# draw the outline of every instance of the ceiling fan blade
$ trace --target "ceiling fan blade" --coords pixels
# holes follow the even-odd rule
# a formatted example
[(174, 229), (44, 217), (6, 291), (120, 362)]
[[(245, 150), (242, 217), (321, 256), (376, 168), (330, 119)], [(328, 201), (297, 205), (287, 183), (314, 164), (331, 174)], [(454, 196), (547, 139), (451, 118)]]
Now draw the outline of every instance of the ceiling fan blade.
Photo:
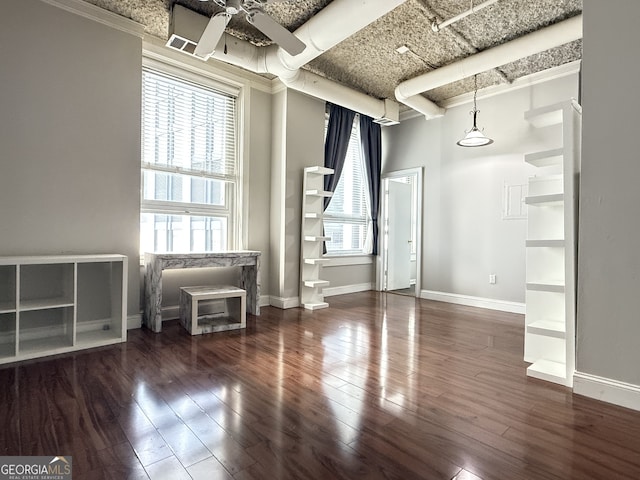
[(306, 49), (306, 45), (294, 35), (268, 15), (260, 10), (251, 10), (247, 16), (247, 20), (292, 56), (297, 55)]
[(197, 56), (207, 60), (213, 53), (223, 34), (230, 17), (226, 13), (222, 12), (212, 16), (196, 46), (194, 53)]

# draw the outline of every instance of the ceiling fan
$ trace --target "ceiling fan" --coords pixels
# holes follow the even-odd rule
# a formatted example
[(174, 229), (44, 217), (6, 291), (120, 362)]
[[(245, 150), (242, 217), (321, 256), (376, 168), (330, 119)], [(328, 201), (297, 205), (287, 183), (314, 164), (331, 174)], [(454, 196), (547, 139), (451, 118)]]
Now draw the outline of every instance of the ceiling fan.
[(291, 55), (294, 56), (302, 52), (307, 47), (304, 43), (284, 27), (275, 21), (272, 17), (265, 13), (261, 7), (272, 0), (211, 0), (225, 10), (212, 16), (197, 45), (194, 53), (198, 56), (207, 59), (214, 51), (223, 34), (226, 27), (232, 16), (242, 12), (246, 14), (247, 21), (254, 26)]

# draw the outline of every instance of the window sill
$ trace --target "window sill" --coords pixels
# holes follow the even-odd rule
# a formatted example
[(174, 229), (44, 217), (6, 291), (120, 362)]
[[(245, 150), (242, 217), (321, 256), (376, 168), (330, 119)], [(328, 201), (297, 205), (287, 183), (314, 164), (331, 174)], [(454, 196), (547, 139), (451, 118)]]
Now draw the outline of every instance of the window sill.
[(367, 254), (354, 254), (338, 255), (335, 254), (331, 255), (324, 255), (323, 258), (331, 259), (331, 262), (324, 267), (344, 266), (359, 265), (363, 265), (372, 264), (374, 260), (374, 256)]

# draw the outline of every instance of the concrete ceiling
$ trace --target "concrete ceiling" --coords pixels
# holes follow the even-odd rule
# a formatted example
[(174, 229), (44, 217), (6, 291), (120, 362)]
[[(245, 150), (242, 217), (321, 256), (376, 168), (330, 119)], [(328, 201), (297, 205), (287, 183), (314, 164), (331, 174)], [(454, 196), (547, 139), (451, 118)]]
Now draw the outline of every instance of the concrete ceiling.
[[(582, 12), (582, 0), (501, 0), (437, 32), (432, 31), (431, 23), (448, 19), (471, 8), (471, 0), (407, 0), (405, 3), (303, 67), (303, 68), (377, 98), (394, 98), (394, 88), (401, 82), (481, 51), (574, 16)], [(171, 5), (175, 3), (209, 16), (222, 9), (212, 1), (186, 0), (88, 0), (93, 4), (143, 24), (147, 34), (167, 40)], [(582, 41), (578, 40), (552, 50), (516, 61), (478, 75), (478, 88), (510, 82), (523, 76), (580, 59), (582, 54)], [(263, 9), (292, 32), (328, 4), (332, 0), (269, 0)], [(259, 46), (270, 45), (271, 41), (249, 24), (242, 15), (235, 15), (227, 27), (228, 33)], [(469, 78), (423, 93), (428, 99), (438, 102), (473, 90), (473, 80)], [(410, 53), (400, 54), (395, 50), (404, 44), (410, 49)], [(475, 0), (476, 6), (484, 0)]]

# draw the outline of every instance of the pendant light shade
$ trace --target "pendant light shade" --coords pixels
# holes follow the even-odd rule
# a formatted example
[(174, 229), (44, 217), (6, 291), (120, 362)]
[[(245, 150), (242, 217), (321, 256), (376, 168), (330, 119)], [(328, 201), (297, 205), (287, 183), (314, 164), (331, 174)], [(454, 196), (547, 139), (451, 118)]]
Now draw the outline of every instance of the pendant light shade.
[(477, 115), (479, 111), (476, 104), (477, 88), (477, 75), (474, 75), (474, 86), (473, 109), (470, 113), (473, 114), (473, 125), (470, 131), (466, 133), (465, 137), (458, 141), (457, 145), (465, 147), (476, 147), (488, 145), (493, 143), (493, 140), (485, 136), (481, 130), (477, 126)]

